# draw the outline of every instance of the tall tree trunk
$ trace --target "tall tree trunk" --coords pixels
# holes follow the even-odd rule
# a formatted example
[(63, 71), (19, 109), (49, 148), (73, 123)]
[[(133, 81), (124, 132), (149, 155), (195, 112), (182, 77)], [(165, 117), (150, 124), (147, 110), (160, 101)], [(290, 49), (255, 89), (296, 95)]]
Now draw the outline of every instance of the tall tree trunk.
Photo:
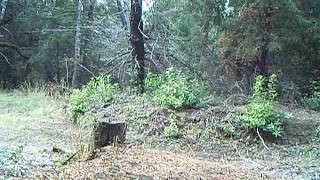
[(2, 0), (1, 5), (0, 20), (0, 24), (2, 22), (5, 14), (6, 8), (7, 0)]
[[(84, 67), (88, 67), (90, 63), (90, 61), (94, 61), (95, 59), (95, 57), (92, 50), (92, 43), (93, 39), (92, 35), (92, 31), (94, 23), (94, 16), (96, 1), (98, 0), (88, 0), (88, 7), (87, 20), (88, 18), (87, 24), (89, 28), (86, 29), (85, 35), (85, 39), (83, 51), (84, 52), (83, 55), (82, 64)], [(81, 78), (82, 82), (87, 82), (91, 76), (91, 74), (89, 75), (87, 71), (81, 71), (81, 76), (84, 78)]]
[(207, 49), (207, 46), (209, 42), (209, 36), (210, 28), (210, 24), (213, 18), (212, 15), (213, 13), (211, 9), (213, 8), (211, 7), (210, 6), (209, 0), (204, 0), (203, 3), (205, 15), (203, 18), (203, 22), (202, 27), (203, 37), (202, 44), (204, 49)]
[(263, 75), (263, 76), (267, 75), (268, 69), (267, 71), (267, 66), (268, 50), (268, 45), (269, 43), (267, 39), (265, 39), (264, 38), (263, 43), (259, 50), (259, 53), (256, 60), (256, 73), (259, 75)]
[(72, 84), (72, 88), (75, 88), (77, 84), (77, 78), (79, 71), (79, 66), (81, 61), (80, 52), (80, 45), (81, 31), (80, 27), (81, 19), (81, 13), (83, 8), (81, 0), (78, 0), (77, 14), (76, 23), (76, 27), (75, 44), (75, 49), (74, 66), (73, 73)]
[(134, 68), (137, 68), (137, 85), (140, 93), (144, 93), (144, 79), (145, 73), (144, 69), (145, 65), (144, 60), (144, 44), (143, 31), (142, 10), (142, 0), (131, 0), (131, 4), (130, 25), (130, 38), (131, 44), (133, 49), (132, 54), (133, 57), (132, 64)]
[(93, 22), (94, 20), (94, 11), (96, 0), (89, 0), (89, 5), (88, 18), (90, 22)]
[(127, 17), (125, 11), (124, 4), (123, 0), (116, 0), (117, 5), (121, 21), (122, 25), (124, 28), (124, 29), (128, 29), (128, 22)]
[(272, 24), (271, 20), (272, 16), (271, 11), (273, 10), (269, 7), (266, 7), (264, 11), (264, 22), (263, 26), (264, 34), (263, 33), (262, 43), (259, 49), (259, 53), (256, 59), (256, 72), (257, 74), (265, 76), (268, 73), (267, 62), (269, 50), (269, 46), (271, 38)]

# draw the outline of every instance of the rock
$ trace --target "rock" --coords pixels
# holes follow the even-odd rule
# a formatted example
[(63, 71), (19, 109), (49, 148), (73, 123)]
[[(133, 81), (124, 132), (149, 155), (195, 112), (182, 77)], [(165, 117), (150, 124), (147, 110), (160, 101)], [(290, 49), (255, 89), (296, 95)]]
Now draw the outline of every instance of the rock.
[(117, 121), (119, 122), (109, 122), (111, 123), (105, 122), (100, 122), (96, 124), (94, 130), (93, 129), (94, 147), (96, 148), (100, 148), (109, 145), (113, 143), (124, 143), (125, 139), (127, 126), (125, 122), (121, 122)]
[(111, 117), (111, 113), (107, 112), (105, 114), (104, 112), (103, 118), (106, 118)]
[(102, 109), (103, 107), (104, 109), (110, 107), (111, 105), (111, 103), (106, 103), (102, 105)]

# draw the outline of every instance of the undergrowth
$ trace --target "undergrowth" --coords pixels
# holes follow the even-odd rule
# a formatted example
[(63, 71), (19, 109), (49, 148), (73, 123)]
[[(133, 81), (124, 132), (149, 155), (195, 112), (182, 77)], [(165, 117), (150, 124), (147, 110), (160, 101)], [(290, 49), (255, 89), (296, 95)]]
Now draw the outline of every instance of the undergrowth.
[(202, 97), (204, 97), (206, 93), (206, 87), (203, 82), (195, 78), (190, 78), (185, 74), (178, 70), (172, 69), (174, 68), (169, 68), (164, 75), (160, 75), (149, 73), (145, 81), (146, 92), (153, 101), (159, 105), (160, 105), (175, 109), (188, 107), (192, 107), (200, 103)]
[(173, 112), (172, 112), (169, 117), (170, 121), (170, 125), (164, 129), (164, 137), (169, 138), (175, 138), (179, 137), (180, 133), (180, 128), (179, 130), (177, 119), (177, 115)]
[(257, 76), (252, 97), (251, 96), (251, 101), (247, 108), (237, 117), (240, 121), (243, 126), (248, 130), (256, 132), (260, 137), (259, 131), (270, 133), (276, 137), (283, 136), (283, 127), (284, 121), (290, 119), (291, 115), (288, 113), (282, 113), (276, 110), (275, 105), (278, 96), (277, 89), (277, 75), (272, 75), (267, 83), (263, 76)]
[(311, 110), (318, 111), (320, 112), (320, 81), (314, 81), (310, 84), (312, 84), (312, 93), (310, 97), (304, 97), (302, 100), (302, 105), (307, 108)]
[(88, 158), (93, 151), (94, 150), (92, 136), (92, 132), (97, 122), (96, 118), (91, 112), (92, 109), (95, 109), (95, 105), (100, 106), (105, 103), (110, 102), (116, 99), (120, 93), (120, 89), (118, 85), (113, 83), (110, 77), (106, 77), (101, 75), (91, 79), (89, 83), (80, 89), (75, 89), (72, 93), (70, 97), (71, 111), (75, 117), (77, 122), (80, 127), (79, 150), (77, 154), (77, 159), (84, 159)]
[(89, 111), (92, 104), (97, 103), (105, 103), (110, 101), (116, 97), (119, 92), (119, 88), (117, 84), (113, 84), (110, 77), (106, 77), (102, 75), (100, 75), (100, 76), (92, 78), (91, 81), (80, 89), (75, 89), (70, 96), (71, 110), (75, 115), (82, 114), (83, 114)]

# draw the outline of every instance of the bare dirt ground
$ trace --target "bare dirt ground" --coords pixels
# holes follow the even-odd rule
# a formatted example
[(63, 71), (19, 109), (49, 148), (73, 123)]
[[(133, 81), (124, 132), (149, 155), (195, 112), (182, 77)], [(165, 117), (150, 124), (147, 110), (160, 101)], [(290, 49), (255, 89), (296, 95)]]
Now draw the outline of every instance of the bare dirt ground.
[[(18, 92), (1, 92), (0, 97), (0, 179), (121, 179), (291, 179), (320, 179), (320, 145), (319, 136), (314, 132), (305, 136), (311, 137), (305, 142), (298, 144), (279, 144), (267, 143), (269, 149), (265, 149), (263, 145), (259, 142), (249, 144), (245, 141), (233, 138), (204, 140), (186, 136), (179, 139), (168, 141), (157, 136), (151, 137), (142, 142), (136, 139), (133, 131), (128, 133), (128, 144), (111, 146), (100, 149), (92, 160), (74, 161), (64, 166), (60, 166), (57, 162), (65, 157), (69, 153), (77, 152), (76, 146), (80, 131), (71, 123), (67, 121), (63, 109), (63, 102), (46, 97), (42, 94), (26, 94)], [(316, 125), (320, 122), (320, 113), (290, 109), (295, 116), (304, 117), (287, 127), (295, 130), (300, 136), (302, 132), (309, 132), (307, 125), (309, 121)], [(68, 152), (64, 154), (53, 152), (53, 146)], [(131, 108), (133, 112), (139, 112), (135, 109)], [(142, 109), (148, 110), (144, 105)], [(127, 112), (128, 117), (133, 116)], [(148, 122), (140, 122), (144, 124)]]

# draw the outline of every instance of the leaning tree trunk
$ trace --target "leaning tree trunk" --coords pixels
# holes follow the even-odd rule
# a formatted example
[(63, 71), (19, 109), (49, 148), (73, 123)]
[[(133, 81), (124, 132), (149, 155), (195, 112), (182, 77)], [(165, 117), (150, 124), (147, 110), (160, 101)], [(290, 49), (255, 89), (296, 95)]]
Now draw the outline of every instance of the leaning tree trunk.
[(75, 44), (75, 49), (74, 66), (73, 73), (72, 84), (72, 88), (75, 88), (77, 84), (77, 77), (79, 72), (79, 68), (81, 60), (80, 53), (80, 43), (81, 33), (80, 29), (81, 17), (81, 13), (83, 8), (81, 0), (78, 0), (77, 14), (76, 23), (76, 27)]
[(2, 22), (5, 14), (6, 8), (7, 0), (2, 0), (1, 4), (0, 19), (0, 24)]
[(128, 26), (128, 22), (127, 17), (125, 13), (125, 9), (123, 4), (123, 0), (116, 0), (117, 5), (118, 9), (118, 11), (120, 15), (121, 22), (124, 29), (127, 30)]
[(133, 49), (132, 54), (133, 57), (132, 64), (134, 68), (137, 68), (137, 85), (139, 89), (139, 92), (142, 93), (144, 92), (144, 78), (145, 74), (144, 67), (145, 67), (144, 60), (144, 44), (143, 31), (142, 10), (142, 0), (131, 0), (131, 4), (130, 25), (130, 41)]

